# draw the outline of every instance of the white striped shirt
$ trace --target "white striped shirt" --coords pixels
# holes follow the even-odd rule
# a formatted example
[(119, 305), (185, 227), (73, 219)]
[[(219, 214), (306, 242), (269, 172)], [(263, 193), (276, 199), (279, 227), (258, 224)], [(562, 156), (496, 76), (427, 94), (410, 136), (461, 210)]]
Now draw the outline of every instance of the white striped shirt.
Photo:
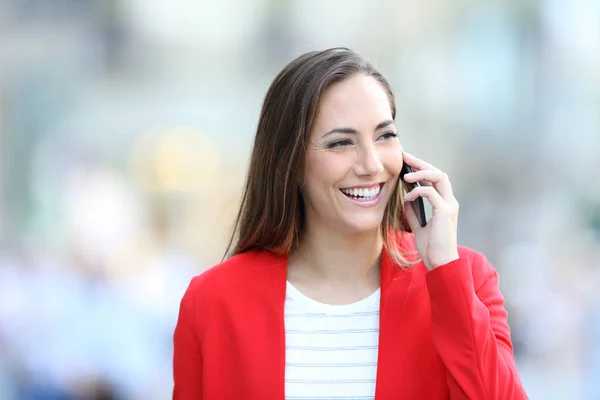
[(318, 302), (304, 295), (288, 282), (284, 311), (286, 347), (285, 390), (286, 400), (363, 400), (374, 399), (378, 349), (380, 289), (366, 298), (354, 303), (345, 305), (330, 305)]

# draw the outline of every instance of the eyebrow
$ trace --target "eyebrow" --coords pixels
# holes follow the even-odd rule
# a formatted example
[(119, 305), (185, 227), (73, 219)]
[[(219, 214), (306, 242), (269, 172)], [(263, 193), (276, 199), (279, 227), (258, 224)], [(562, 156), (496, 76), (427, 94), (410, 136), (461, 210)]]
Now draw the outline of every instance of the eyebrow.
[[(354, 134), (358, 134), (358, 131), (356, 129), (348, 127), (338, 127), (340, 128), (335, 128), (325, 133), (322, 137), (324, 137), (334, 133)], [(385, 127), (389, 125), (394, 124), (394, 120), (385, 120), (381, 122), (374, 128), (374, 132)]]

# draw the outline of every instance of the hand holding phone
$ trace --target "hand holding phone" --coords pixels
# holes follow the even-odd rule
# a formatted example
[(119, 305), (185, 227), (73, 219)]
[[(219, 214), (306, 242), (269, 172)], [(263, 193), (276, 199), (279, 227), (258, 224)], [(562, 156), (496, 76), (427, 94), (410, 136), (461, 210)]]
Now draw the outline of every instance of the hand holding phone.
[[(423, 198), (419, 196), (415, 201), (411, 202), (411, 204), (419, 221), (421, 227), (426, 227), (427, 223), (424, 205)], [(404, 176), (406, 173), (410, 173), (414, 172), (412, 168), (404, 161), (400, 174), (400, 178), (404, 184), (408, 192), (417, 187), (421, 185), (417, 182), (411, 183), (404, 181)]]

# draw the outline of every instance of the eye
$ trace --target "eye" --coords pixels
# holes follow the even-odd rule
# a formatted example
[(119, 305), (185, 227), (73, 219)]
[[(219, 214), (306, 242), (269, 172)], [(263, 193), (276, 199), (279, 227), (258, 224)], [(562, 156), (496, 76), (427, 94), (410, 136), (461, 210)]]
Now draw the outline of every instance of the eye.
[(393, 139), (397, 137), (397, 133), (390, 131), (391, 132), (386, 132), (382, 134), (379, 138), (384, 140), (388, 140)]
[(344, 146), (350, 145), (353, 143), (349, 140), (347, 139), (343, 139), (331, 143), (326, 147), (331, 148), (343, 147)]

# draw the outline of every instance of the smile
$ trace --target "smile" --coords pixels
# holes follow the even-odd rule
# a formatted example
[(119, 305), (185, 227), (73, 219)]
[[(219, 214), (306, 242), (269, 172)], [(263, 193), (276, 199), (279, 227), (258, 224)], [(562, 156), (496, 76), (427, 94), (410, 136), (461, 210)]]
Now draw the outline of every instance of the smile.
[(361, 202), (366, 202), (371, 201), (377, 198), (383, 185), (384, 184), (379, 184), (368, 187), (352, 188), (344, 188), (340, 189), (346, 196), (353, 200)]

